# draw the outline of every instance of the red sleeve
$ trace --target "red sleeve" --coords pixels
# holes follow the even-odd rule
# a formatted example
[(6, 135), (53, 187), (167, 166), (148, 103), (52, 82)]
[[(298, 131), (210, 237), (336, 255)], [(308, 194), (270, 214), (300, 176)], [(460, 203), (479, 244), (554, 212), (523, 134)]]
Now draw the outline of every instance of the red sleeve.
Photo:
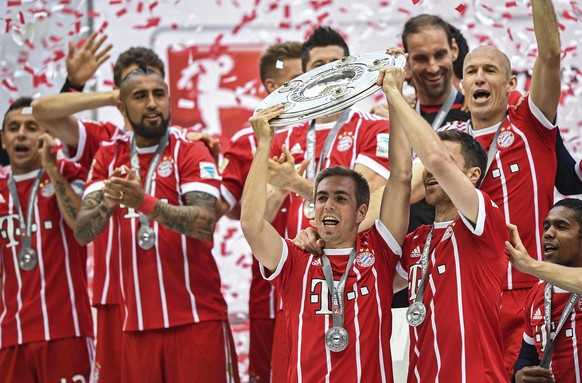
[(252, 153), (256, 146), (255, 139), (253, 134), (243, 134), (233, 140), (224, 155), (223, 163), (222, 176), (221, 193), (223, 197), (228, 203), (231, 208), (235, 206), (241, 199), (243, 189), (253, 158)]
[(98, 122), (83, 120), (79, 120), (78, 126), (79, 132), (79, 141), (77, 147), (66, 146), (65, 151), (67, 157), (70, 161), (77, 162), (88, 169), (102, 142), (110, 141), (119, 130), (116, 125), (106, 122)]
[(383, 119), (362, 119), (362, 125), (359, 129), (357, 140), (357, 146), (358, 154), (356, 162), (369, 168), (385, 178), (388, 178), (389, 174), (388, 146), (390, 129), (389, 122)]
[(108, 170), (108, 164), (112, 161), (111, 150), (111, 146), (101, 146), (97, 152), (93, 160), (88, 173), (85, 187), (84, 196), (89, 194), (95, 191), (102, 190), (103, 186), (103, 181), (109, 177)]
[(205, 144), (199, 141), (188, 141), (178, 138), (174, 138), (180, 141), (180, 148), (178, 158), (178, 172), (180, 179), (180, 184), (181, 194), (183, 195), (189, 192), (204, 192), (210, 194), (218, 199), (220, 196), (219, 190), (220, 186), (220, 178), (216, 165), (212, 156), (208, 150)]

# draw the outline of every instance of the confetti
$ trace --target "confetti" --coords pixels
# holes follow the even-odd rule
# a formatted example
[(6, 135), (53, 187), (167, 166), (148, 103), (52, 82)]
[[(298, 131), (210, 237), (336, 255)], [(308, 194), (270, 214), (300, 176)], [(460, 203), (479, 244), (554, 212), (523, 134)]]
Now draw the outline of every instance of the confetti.
[(462, 15), (464, 15), (466, 11), (467, 7), (467, 5), (463, 3), (460, 3), (455, 9)]
[(161, 20), (161, 18), (159, 17), (154, 17), (147, 19), (147, 20), (146, 24), (142, 25), (135, 26), (132, 28), (137, 29), (146, 29), (156, 27), (158, 26)]

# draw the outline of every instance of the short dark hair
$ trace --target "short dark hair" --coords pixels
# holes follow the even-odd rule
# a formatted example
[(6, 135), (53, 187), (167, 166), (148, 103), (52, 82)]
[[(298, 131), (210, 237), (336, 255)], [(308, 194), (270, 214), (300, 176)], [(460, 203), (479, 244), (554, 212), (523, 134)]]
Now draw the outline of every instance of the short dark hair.
[(342, 35), (331, 27), (327, 26), (318, 26), (303, 44), (301, 50), (302, 68), (305, 73), (310, 57), (310, 51), (315, 47), (338, 46), (342, 48), (345, 56), (350, 56), (349, 48)]
[(315, 193), (317, 193), (318, 187), (321, 182), (324, 179), (331, 176), (336, 176), (349, 177), (354, 181), (357, 207), (359, 208), (362, 204), (369, 206), (370, 198), (370, 190), (368, 182), (362, 174), (346, 167), (338, 166), (332, 166), (334, 167), (326, 168), (319, 172), (316, 178), (314, 188)]
[(464, 132), (456, 130), (446, 130), (438, 133), (438, 135), (442, 141), (458, 142), (461, 146), (461, 153), (465, 162), (465, 168), (474, 167), (479, 167), (481, 171), (480, 177), (475, 187), (479, 187), (485, 175), (487, 163), (487, 154), (481, 144), (472, 136)]
[(21, 97), (15, 100), (9, 107), (5, 113), (2, 125), (2, 131), (4, 130), (4, 126), (7, 116), (11, 111), (19, 109), (26, 107), (30, 107), (33, 101), (34, 100), (30, 97), (26, 96), (27, 97)]
[(119, 87), (123, 79), (121, 78), (123, 70), (132, 65), (139, 65), (143, 62), (148, 67), (156, 68), (161, 73), (162, 77), (165, 77), (165, 69), (164, 64), (158, 55), (151, 49), (143, 47), (132, 47), (120, 54), (113, 68), (114, 80), (115, 87)]
[(469, 47), (467, 41), (464, 36), (459, 29), (449, 23), (447, 23), (451, 32), (452, 36), (455, 40), (458, 47), (458, 55), (457, 59), (453, 63), (453, 69), (454, 73), (457, 78), (462, 79), (463, 77), (463, 66), (465, 57), (469, 51)]
[(261, 82), (264, 84), (268, 78), (278, 78), (279, 69), (276, 62), (291, 59), (301, 59), (301, 52), (302, 44), (299, 42), (290, 41), (272, 45), (261, 55), (259, 66)]
[(405, 24), (402, 33), (402, 41), (405, 52), (408, 52), (408, 46), (407, 39), (410, 34), (415, 34), (420, 32), (424, 29), (429, 28), (441, 28), (446, 34), (449, 47), (452, 47), (452, 43), (453, 35), (449, 27), (449, 24), (441, 18), (439, 16), (427, 14), (423, 14), (410, 18)]
[(578, 199), (574, 198), (565, 198), (555, 203), (552, 208), (560, 206), (564, 207), (570, 210), (576, 219), (580, 227), (579, 236), (582, 237), (582, 201)]

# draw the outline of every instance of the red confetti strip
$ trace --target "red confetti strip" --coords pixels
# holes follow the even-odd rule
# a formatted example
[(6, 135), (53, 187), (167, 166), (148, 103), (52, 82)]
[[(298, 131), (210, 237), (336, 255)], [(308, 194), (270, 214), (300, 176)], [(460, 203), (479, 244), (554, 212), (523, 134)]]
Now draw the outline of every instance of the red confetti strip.
[(17, 13), (19, 14), (19, 17), (20, 23), (24, 25), (25, 24), (25, 20), (24, 15), (22, 12)]
[(514, 39), (510, 28), (507, 28), (508, 38), (509, 36), (510, 41), (514, 41)]
[(22, 2), (19, 0), (15, 0), (11, 1), (7, 1), (7, 6), (10, 7), (16, 6), (20, 6)]
[(412, 0), (413, 5), (417, 5), (421, 0)]
[(149, 6), (150, 13), (151, 12), (153, 12), (153, 9), (158, 6), (158, 1), (156, 1), (152, 2)]
[(576, 46), (570, 46), (563, 49), (562, 61), (568, 54), (569, 53), (574, 52), (578, 49), (577, 48)]
[(291, 14), (290, 6), (287, 4), (286, 4), (283, 9), (283, 14), (285, 19), (289, 19)]
[(79, 49), (85, 44), (86, 40), (86, 39), (82, 38), (84, 39), (79, 40), (76, 44), (75, 46), (77, 50), (78, 49)]
[(110, 0), (110, 5), (118, 5), (123, 3), (123, 1), (121, 0)]
[(161, 18), (159, 17), (148, 18), (146, 24), (142, 25), (135, 26), (132, 28), (137, 29), (146, 29), (158, 26), (161, 20)]
[(390, 2), (388, 1), (382, 1), (379, 3), (380, 7), (388, 7), (390, 4)]
[(27, 64), (23, 67), (24, 71), (32, 75), (34, 75), (34, 69)]
[(574, 15), (568, 11), (567, 10), (563, 12), (562, 15), (563, 18), (566, 19), (574, 21), (578, 21), (578, 18)]
[(330, 16), (329, 12), (326, 12), (322, 14), (317, 17), (318, 22), (321, 24), (323, 23), (324, 19), (328, 18)]
[(507, 7), (505, 8), (517, 7), (517, 2), (515, 1), (510, 1), (506, 2), (505, 6)]
[(463, 3), (460, 3), (455, 9), (462, 15), (464, 15), (467, 9), (467, 5)]
[(171, 29), (175, 30), (179, 28), (178, 24), (174, 23), (170, 25)]
[(52, 60), (52, 61), (56, 62), (60, 60), (66, 56), (66, 54), (61, 50), (56, 50), (54, 53)]
[(106, 21), (104, 21), (102, 25), (99, 29), (100, 30), (98, 30), (100, 34), (104, 33), (104, 32), (108, 25), (108, 22)]
[(407, 15), (411, 15), (411, 12), (406, 9), (402, 8), (398, 8), (397, 11), (403, 13)]
[(5, 79), (2, 81), (2, 85), (7, 89), (12, 92), (17, 92), (18, 90), (18, 89), (12, 82), (7, 79)]
[(6, 20), (6, 24), (5, 33), (8, 33), (10, 31), (11, 23), (12, 19), (11, 18), (7, 18)]
[(28, 39), (27, 38), (24, 42), (29, 48), (33, 50), (34, 48), (34, 44)]
[(90, 18), (95, 18), (100, 16), (100, 13), (95, 11), (90, 11), (87, 13), (87, 17)]
[[(311, 7), (315, 10), (319, 10), (319, 9), (327, 6), (332, 4), (333, 2), (333, 0), (327, 0), (321, 1), (315, 0), (311, 0), (310, 3)], [(419, 1), (421, 0), (417, 0)]]
[(232, 33), (234, 35), (238, 33), (242, 27), (254, 20), (257, 16), (256, 10), (253, 10), (250, 14), (244, 15), (240, 23), (233, 28)]
[(114, 82), (111, 80), (103, 80), (103, 85), (108, 87), (112, 87), (114, 86)]
[(493, 9), (493, 8), (490, 7), (483, 4), (480, 4), (481, 6), (482, 7), (488, 11), (491, 12), (495, 11)]
[(136, 13), (141, 13), (143, 10), (143, 2), (140, 1), (137, 5), (136, 11), (138, 12)]
[(81, 23), (82, 22), (79, 21), (75, 22), (75, 29), (76, 33), (79, 33), (81, 29)]
[(127, 9), (123, 8), (122, 9), (117, 12), (116, 11), (116, 16), (119, 17), (120, 17), (127, 13)]
[(267, 10), (268, 8), (267, 12), (269, 13), (277, 9), (278, 9), (279, 4), (276, 2), (274, 2), (269, 4)]
[(502, 18), (507, 19), (512, 19), (512, 17), (513, 17), (511, 13), (507, 12), (506, 12), (502, 14)]

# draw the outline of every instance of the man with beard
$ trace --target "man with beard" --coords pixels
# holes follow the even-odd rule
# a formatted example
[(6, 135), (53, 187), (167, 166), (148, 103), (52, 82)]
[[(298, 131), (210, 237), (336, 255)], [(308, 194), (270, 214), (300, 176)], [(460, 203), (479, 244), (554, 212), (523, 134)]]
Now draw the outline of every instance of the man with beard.
[[(177, 130), (168, 127), (170, 107), (167, 85), (157, 72), (142, 66), (121, 80), (119, 92), (107, 92), (132, 127), (133, 132), (102, 144), (94, 160), (75, 230), (76, 239), (82, 243), (89, 243), (103, 230), (112, 214), (118, 222), (121, 253), (120, 267), (121, 297), (123, 307), (122, 382), (153, 381), (229, 382), (238, 380), (233, 341), (227, 321), (227, 307), (220, 290), (220, 279), (217, 267), (211, 253), (216, 201), (219, 195), (219, 177), (212, 157), (203, 143), (186, 141)], [(98, 93), (93, 93), (95, 98), (104, 97)]]

